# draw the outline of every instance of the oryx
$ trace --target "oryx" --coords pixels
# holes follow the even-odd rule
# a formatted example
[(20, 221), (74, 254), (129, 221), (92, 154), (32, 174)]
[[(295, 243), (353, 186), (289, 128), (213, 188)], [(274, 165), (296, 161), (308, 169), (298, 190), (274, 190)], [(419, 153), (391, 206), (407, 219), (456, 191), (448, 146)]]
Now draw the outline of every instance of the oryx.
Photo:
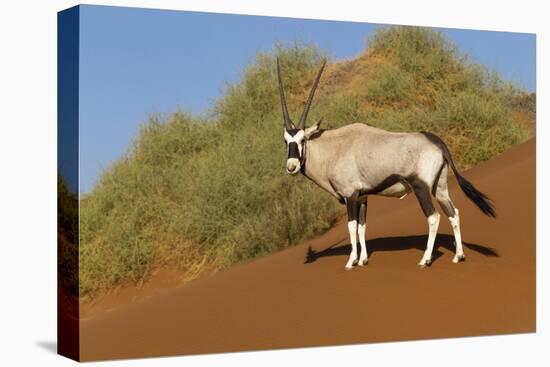
[[(400, 133), (390, 132), (360, 123), (355, 123), (335, 129), (324, 130), (319, 128), (320, 121), (307, 129), (305, 124), (315, 91), (326, 63), (325, 59), (317, 75), (297, 126), (290, 119), (286, 103), (279, 59), (277, 59), (277, 70), (284, 125), (284, 139), (287, 145), (288, 155), (286, 166), (287, 173), (294, 175), (299, 172), (344, 203), (347, 209), (349, 234), (352, 250), (345, 267), (350, 270), (355, 263), (361, 266), (367, 264), (367, 252), (365, 235), (368, 195), (377, 195), (402, 198), (410, 192), (414, 192), (427, 219), (429, 230), (427, 247), (418, 265), (424, 267), (431, 262), (434, 243), (441, 217), (434, 207), (431, 196), (435, 196), (443, 211), (449, 219), (454, 232), (456, 252), (452, 262), (457, 263), (465, 258), (461, 239), (459, 211), (453, 204), (449, 196), (447, 184), (449, 166), (453, 171), (463, 192), (485, 214), (492, 217), (496, 216), (493, 205), (488, 197), (479, 191), (457, 171), (448, 148), (440, 138), (430, 132)], [(361, 253), (358, 259), (357, 242), (357, 233), (361, 247)]]

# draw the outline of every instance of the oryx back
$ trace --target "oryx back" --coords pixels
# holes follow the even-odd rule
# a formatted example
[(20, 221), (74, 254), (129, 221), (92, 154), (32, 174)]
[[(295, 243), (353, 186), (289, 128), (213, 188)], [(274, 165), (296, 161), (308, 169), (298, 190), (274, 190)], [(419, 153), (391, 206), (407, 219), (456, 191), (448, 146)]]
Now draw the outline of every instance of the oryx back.
[(308, 148), (312, 153), (308, 155), (308, 163), (314, 167), (306, 167), (306, 173), (314, 171), (323, 173), (324, 177), (315, 177), (324, 181), (322, 186), (329, 186), (338, 197), (349, 197), (355, 192), (365, 195), (373, 194), (377, 195), (401, 197), (411, 191), (408, 179), (424, 180), (431, 188), (436, 175), (444, 163), (444, 158), (439, 148), (433, 144), (421, 133), (394, 133), (358, 123), (337, 129), (326, 131), (308, 142)]

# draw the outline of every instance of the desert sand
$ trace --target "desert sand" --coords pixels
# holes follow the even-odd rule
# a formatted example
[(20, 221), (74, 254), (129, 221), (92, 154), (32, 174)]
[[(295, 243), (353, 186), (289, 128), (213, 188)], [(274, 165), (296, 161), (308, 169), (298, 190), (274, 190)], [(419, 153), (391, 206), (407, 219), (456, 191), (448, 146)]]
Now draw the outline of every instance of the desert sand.
[(370, 198), (367, 225), (368, 265), (345, 272), (344, 268), (350, 249), (346, 223), (344, 219), (321, 237), (251, 262), (177, 286), (166, 287), (157, 293), (151, 290), (171, 282), (157, 282), (145, 287), (150, 296), (135, 300), (127, 295), (99, 303), (94, 307), (81, 306), (80, 337), (80, 360), (93, 360), (334, 345), (436, 338), (534, 332), (536, 327), (535, 295), (535, 141), (534, 138), (463, 174), (479, 189), (494, 200), (497, 210), (497, 219), (486, 218), (460, 191), (453, 176), (449, 178), (450, 194), (460, 211), (466, 262), (452, 264), (454, 250), (451, 226), (442, 215), (432, 266), (422, 269), (416, 265), (425, 249), (428, 226), (416, 199), (411, 194), (402, 200), (374, 197)]

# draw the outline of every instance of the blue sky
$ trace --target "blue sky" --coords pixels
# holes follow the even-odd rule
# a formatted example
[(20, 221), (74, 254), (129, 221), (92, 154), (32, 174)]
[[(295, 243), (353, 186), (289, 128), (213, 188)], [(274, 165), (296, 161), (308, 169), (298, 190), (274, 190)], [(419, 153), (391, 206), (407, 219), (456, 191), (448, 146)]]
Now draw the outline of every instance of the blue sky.
[[(172, 112), (179, 109), (196, 113), (205, 113), (228, 84), (237, 82), (246, 66), (252, 63), (257, 51), (270, 51), (275, 43), (290, 44), (297, 42), (316, 45), (338, 59), (355, 57), (367, 46), (367, 39), (376, 28), (376, 24), (205, 13), (96, 6), (81, 6), (80, 20), (80, 173), (81, 193), (89, 192), (105, 168), (127, 151), (140, 126), (153, 114)], [(531, 34), (443, 29), (445, 35), (473, 60), (499, 72), (504, 79), (510, 80), (530, 91), (535, 91), (535, 36)]]

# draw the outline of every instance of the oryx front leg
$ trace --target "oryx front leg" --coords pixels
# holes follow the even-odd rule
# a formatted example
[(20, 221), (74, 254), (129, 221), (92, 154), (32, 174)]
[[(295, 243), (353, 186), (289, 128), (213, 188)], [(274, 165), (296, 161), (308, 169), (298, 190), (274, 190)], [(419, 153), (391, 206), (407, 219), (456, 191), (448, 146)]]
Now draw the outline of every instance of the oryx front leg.
[(363, 266), (367, 264), (368, 260), (368, 255), (366, 245), (366, 225), (367, 205), (366, 201), (360, 205), (359, 214), (358, 232), (359, 240), (361, 247), (358, 263), (359, 266)]
[(359, 204), (357, 200), (357, 194), (345, 199), (348, 216), (348, 227), (350, 239), (351, 248), (351, 252), (348, 260), (345, 266), (345, 270), (350, 270), (357, 262), (358, 255), (357, 252), (357, 232), (358, 228), (357, 225), (357, 221), (359, 214)]
[(357, 222), (358, 221), (354, 220), (352, 221), (348, 221), (348, 227), (350, 238), (351, 248), (351, 252), (349, 256), (349, 258), (345, 266), (345, 269), (348, 270), (352, 269), (353, 265), (357, 264)]

